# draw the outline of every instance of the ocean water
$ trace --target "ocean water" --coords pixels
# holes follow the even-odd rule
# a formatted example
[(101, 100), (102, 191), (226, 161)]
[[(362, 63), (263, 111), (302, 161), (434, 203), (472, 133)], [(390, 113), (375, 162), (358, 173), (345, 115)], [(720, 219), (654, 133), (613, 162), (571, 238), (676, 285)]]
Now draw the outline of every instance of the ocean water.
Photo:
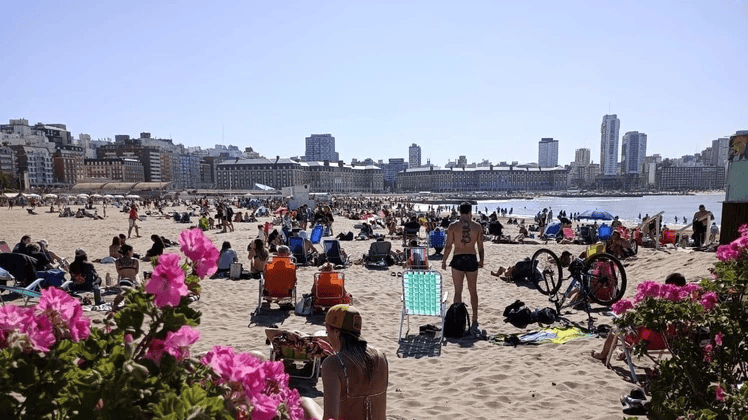
[[(520, 217), (530, 218), (545, 208), (552, 210), (555, 218), (560, 210), (565, 210), (568, 214), (597, 209), (606, 211), (626, 222), (639, 222), (639, 213), (643, 218), (646, 214), (653, 215), (661, 211), (665, 211), (663, 222), (667, 225), (676, 225), (675, 216), (679, 217), (677, 225), (683, 225), (682, 217), (686, 217), (690, 223), (700, 204), (704, 204), (708, 210), (714, 214), (716, 223), (721, 224), (722, 202), (725, 198), (725, 193), (712, 193), (692, 195), (659, 195), (629, 198), (619, 197), (583, 197), (567, 198), (543, 196), (525, 200), (478, 201), (478, 210), (484, 212), (487, 207), (489, 214), (498, 208), (513, 208), (513, 215)], [(423, 211), (428, 209), (428, 204), (417, 204), (418, 210)]]

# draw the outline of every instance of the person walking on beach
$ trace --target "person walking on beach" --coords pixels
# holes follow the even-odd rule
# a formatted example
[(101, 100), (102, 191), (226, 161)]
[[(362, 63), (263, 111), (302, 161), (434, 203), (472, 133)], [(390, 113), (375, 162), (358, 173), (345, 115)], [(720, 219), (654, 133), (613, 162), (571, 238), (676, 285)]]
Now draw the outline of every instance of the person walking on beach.
[[(462, 302), (463, 283), (466, 278), (471, 299), (473, 321), (470, 328), (471, 332), (478, 331), (478, 304), (477, 285), (478, 269), (483, 267), (484, 259), (483, 236), (483, 229), (481, 225), (473, 221), (471, 212), (472, 206), (464, 201), (459, 207), (460, 215), (459, 220), (453, 223), (448, 227), (445, 248), (443, 254), (442, 269), (446, 270), (447, 260), (454, 246), (454, 255), (450, 264), (455, 290), (454, 303)], [(478, 256), (476, 258), (476, 247)]]
[(134, 202), (130, 208), (129, 217), (129, 221), (128, 238), (130, 238), (133, 227), (135, 228), (137, 237), (140, 237), (139, 232), (139, 226), (136, 224), (139, 218), (137, 210), (137, 206)]

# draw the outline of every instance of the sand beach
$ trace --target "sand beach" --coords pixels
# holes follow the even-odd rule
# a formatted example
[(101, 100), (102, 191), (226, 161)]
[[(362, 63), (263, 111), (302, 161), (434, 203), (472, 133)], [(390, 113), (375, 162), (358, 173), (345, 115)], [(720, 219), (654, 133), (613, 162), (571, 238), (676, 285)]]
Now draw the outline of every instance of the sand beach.
[[(589, 355), (592, 350), (600, 351), (604, 340), (600, 338), (577, 339), (564, 344), (547, 344), (512, 347), (473, 338), (449, 339), (440, 348), (418, 340), (398, 344), (401, 308), (401, 279), (390, 274), (403, 271), (402, 267), (393, 266), (387, 271), (370, 270), (361, 265), (352, 265), (345, 269), (346, 287), (363, 316), (363, 332), (371, 344), (385, 352), (389, 361), (388, 419), (524, 419), (547, 418), (578, 419), (619, 419), (623, 416), (619, 397), (632, 389), (625, 362), (614, 362), (611, 370)], [(257, 350), (267, 354), (264, 329), (273, 326), (312, 333), (324, 329), (322, 315), (301, 316), (274, 308), (258, 316), (250, 316), (258, 301), (258, 280), (207, 280), (202, 281), (203, 293), (193, 307), (202, 312), (201, 337), (193, 348), (193, 353), (202, 353), (217, 345), (231, 346), (240, 351)], [(30, 235), (33, 241), (47, 239), (51, 250), (72, 261), (75, 248), (86, 248), (90, 259), (104, 257), (114, 235), (127, 232), (127, 215), (110, 206), (105, 220), (61, 218), (55, 213), (29, 214), (21, 208), (0, 208), (0, 238), (13, 247), (23, 235)], [(547, 297), (535, 290), (500, 280), (489, 273), (530, 256), (539, 248), (548, 247), (559, 255), (564, 249), (579, 255), (585, 245), (535, 244), (485, 244), (486, 262), (479, 275), (480, 325), (490, 335), (520, 333), (539, 329), (535, 323), (522, 330), (504, 322), (503, 309), (519, 298), (531, 309), (552, 306)], [(681, 272), (691, 283), (707, 276), (716, 259), (715, 254), (684, 249), (657, 250), (641, 247), (637, 256), (624, 262), (628, 281), (626, 297), (634, 296), (637, 283), (648, 280), (662, 281), (670, 273)], [(127, 241), (141, 254), (151, 247), (150, 235), (155, 233), (176, 241), (181, 231), (190, 226), (150, 216), (140, 223), (142, 236)], [(257, 236), (257, 225), (272, 218), (260, 218), (258, 223), (234, 223), (236, 230), (226, 234), (214, 229), (206, 233), (220, 249), (222, 241), (229, 241), (247, 268), (247, 243)], [(299, 267), (298, 272), (298, 295), (311, 291), (315, 267)], [(346, 252), (355, 260), (368, 251), (371, 241), (341, 242)], [(323, 387), (320, 379), (317, 383), (299, 383), (300, 392), (322, 404)], [(357, 222), (336, 216), (333, 233), (353, 231)], [(114, 264), (95, 264), (98, 274), (116, 276)], [(586, 324), (586, 313), (571, 310), (565, 316), (572, 321)], [(603, 312), (595, 312), (595, 325), (612, 324), (611, 317)], [(419, 325), (434, 322), (434, 318), (411, 319), (411, 333), (417, 333)], [(453, 287), (450, 272), (443, 272), (443, 281), (452, 303)], [(430, 268), (441, 271), (440, 260), (432, 260)], [(507, 233), (516, 235), (516, 225), (505, 225)], [(392, 249), (402, 249), (400, 240), (394, 239)], [(92, 318), (105, 316), (100, 312), (87, 312)], [(167, 248), (166, 252), (178, 252), (177, 248)]]

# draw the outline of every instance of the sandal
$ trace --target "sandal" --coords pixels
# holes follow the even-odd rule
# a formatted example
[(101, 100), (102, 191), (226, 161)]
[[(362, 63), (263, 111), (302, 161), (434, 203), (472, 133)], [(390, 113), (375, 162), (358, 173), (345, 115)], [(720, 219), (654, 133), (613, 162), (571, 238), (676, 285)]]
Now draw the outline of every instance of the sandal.
[(397, 272), (397, 277), (402, 277), (402, 272)]
[(393, 277), (396, 277), (397, 275), (397, 273), (393, 271), (394, 272), (392, 272), (389, 274)]

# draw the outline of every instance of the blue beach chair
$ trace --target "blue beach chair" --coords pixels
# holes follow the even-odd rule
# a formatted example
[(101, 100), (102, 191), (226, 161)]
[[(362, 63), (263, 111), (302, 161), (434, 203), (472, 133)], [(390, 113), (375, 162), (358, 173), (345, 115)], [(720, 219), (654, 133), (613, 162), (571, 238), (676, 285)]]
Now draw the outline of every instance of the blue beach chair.
[(610, 239), (612, 235), (613, 229), (610, 225), (604, 224), (602, 224), (598, 229), (598, 239), (601, 240), (606, 240)]
[(443, 249), (445, 245), (446, 235), (444, 231), (438, 228), (429, 233), (429, 246), (435, 250), (435, 254), (441, 254)]
[(305, 265), (309, 264), (310, 259), (307, 255), (304, 250), (304, 239), (300, 237), (289, 237), (289, 247), (295, 259), (298, 264)]
[(312, 230), (310, 240), (313, 244), (318, 244), (321, 242), (324, 230), (324, 227), (321, 225), (315, 225), (313, 229)]

